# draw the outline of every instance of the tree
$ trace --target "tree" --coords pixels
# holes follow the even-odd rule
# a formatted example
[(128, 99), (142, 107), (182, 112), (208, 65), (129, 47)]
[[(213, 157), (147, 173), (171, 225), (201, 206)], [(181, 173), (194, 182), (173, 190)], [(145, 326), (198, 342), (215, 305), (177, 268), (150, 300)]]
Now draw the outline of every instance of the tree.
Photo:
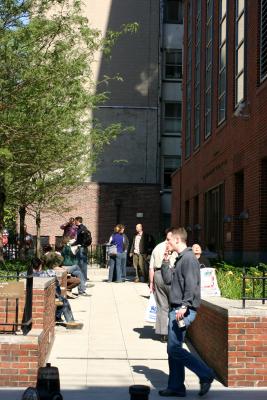
[(57, 207), (62, 196), (84, 180), (95, 168), (98, 156), (104, 146), (117, 137), (124, 130), (120, 124), (110, 125), (104, 129), (91, 119), (91, 111), (108, 98), (106, 92), (96, 92), (92, 72), (92, 65), (96, 51), (102, 50), (109, 55), (112, 44), (124, 33), (136, 31), (136, 24), (123, 26), (121, 32), (109, 32), (104, 39), (99, 31), (90, 27), (87, 18), (83, 16), (80, 0), (3, 0), (0, 5), (0, 87), (1, 91), (0, 108), (0, 153), (4, 154), (0, 164), (0, 230), (2, 226), (2, 217), (5, 198), (11, 203), (24, 208), (30, 206), (35, 209), (38, 223), (40, 210), (44, 208)]

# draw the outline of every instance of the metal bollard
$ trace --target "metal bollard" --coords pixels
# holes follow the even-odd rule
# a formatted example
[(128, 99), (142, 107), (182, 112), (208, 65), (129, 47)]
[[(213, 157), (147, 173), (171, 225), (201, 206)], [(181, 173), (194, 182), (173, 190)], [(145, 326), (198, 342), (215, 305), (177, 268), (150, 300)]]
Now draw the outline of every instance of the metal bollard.
[(130, 400), (148, 400), (149, 395), (150, 391), (150, 387), (145, 385), (133, 385), (129, 387)]
[(57, 367), (51, 367), (51, 363), (47, 363), (45, 367), (40, 367), (38, 370), (37, 381), (36, 388), (30, 387), (26, 390), (23, 394), (22, 400), (64, 400), (60, 392), (60, 387), (59, 372)]

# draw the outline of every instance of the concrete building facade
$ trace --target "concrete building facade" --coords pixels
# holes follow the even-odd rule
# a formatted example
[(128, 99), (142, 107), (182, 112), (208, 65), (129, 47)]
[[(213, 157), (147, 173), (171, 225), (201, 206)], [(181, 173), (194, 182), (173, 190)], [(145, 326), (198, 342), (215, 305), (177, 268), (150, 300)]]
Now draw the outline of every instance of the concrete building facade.
[(185, 38), (183, 100), (182, 167), (174, 173), (172, 178), (173, 190), (172, 223), (186, 226), (189, 236), (189, 243), (200, 242), (204, 247), (208, 245), (226, 259), (254, 262), (267, 260), (267, 133), (266, 129), (267, 119), (267, 63), (267, 2), (263, 0), (255, 1), (197, 0), (199, 1), (186, 0), (185, 5)]
[[(106, 57), (101, 53), (96, 54), (95, 62), (92, 66), (95, 82), (95, 92), (102, 91), (109, 92), (109, 99), (96, 110), (91, 115), (105, 126), (114, 123), (121, 123), (125, 128), (130, 127), (133, 131), (123, 133), (105, 149), (101, 157), (97, 170), (82, 187), (70, 196), (70, 212), (57, 216), (43, 215), (42, 236), (50, 237), (50, 242), (54, 243), (56, 235), (60, 237), (59, 220), (63, 221), (71, 215), (81, 215), (93, 233), (94, 243), (100, 243), (107, 240), (115, 224), (119, 222), (126, 224), (128, 233), (132, 234), (136, 223), (140, 222), (144, 224), (147, 231), (157, 237), (165, 225), (169, 225), (171, 210), (171, 174), (179, 165), (181, 126), (182, 33), (182, 0), (97, 0), (87, 0), (84, 4), (84, 13), (88, 17), (91, 26), (100, 30), (104, 35), (108, 30), (119, 31), (124, 24), (137, 22), (139, 27), (137, 33), (122, 35), (112, 49), (111, 57)], [(117, 75), (121, 76), (120, 80), (112, 79), (106, 84), (99, 84), (105, 76), (113, 77)], [(28, 220), (29, 230), (35, 232), (33, 221)], [(103, 201), (101, 194), (107, 192), (111, 195)], [(109, 221), (104, 223), (105, 215), (110, 215)], [(138, 192), (141, 198), (135, 198)], [(50, 231), (56, 220), (56, 226)], [(162, 222), (161, 214), (165, 216)]]

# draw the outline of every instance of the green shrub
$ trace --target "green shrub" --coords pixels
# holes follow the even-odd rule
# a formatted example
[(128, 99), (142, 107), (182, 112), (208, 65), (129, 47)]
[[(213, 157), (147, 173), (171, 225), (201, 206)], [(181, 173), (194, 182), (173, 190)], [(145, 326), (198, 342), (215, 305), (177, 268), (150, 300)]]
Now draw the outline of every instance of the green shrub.
[[(229, 264), (225, 262), (220, 262), (215, 265), (217, 278), (219, 287), (221, 291), (221, 296), (231, 299), (242, 299), (242, 278), (244, 269), (240, 265)], [(254, 280), (254, 295), (253, 292), (253, 284), (252, 280), (248, 279), (246, 281), (246, 297), (262, 297), (262, 280)], [(260, 263), (260, 264), (252, 266), (245, 266), (246, 276), (251, 277), (260, 277), (264, 275), (267, 271), (267, 264)]]

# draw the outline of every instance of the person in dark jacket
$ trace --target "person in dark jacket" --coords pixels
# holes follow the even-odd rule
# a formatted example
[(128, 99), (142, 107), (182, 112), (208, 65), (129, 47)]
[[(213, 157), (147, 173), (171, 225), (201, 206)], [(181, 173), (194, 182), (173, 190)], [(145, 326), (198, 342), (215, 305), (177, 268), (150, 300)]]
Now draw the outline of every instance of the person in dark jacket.
[(199, 262), (200, 268), (209, 268), (211, 267), (210, 262), (206, 257), (202, 255), (202, 249), (200, 245), (198, 244), (193, 244), (192, 249), (195, 255)]
[(91, 243), (91, 234), (87, 227), (82, 223), (83, 221), (82, 217), (78, 216), (74, 220), (77, 227), (77, 237), (74, 243), (71, 244), (71, 246), (79, 246), (78, 250), (77, 255), (78, 264), (84, 276), (84, 279), (87, 280), (88, 255), (88, 247)]
[(130, 257), (133, 257), (133, 265), (135, 269), (136, 273), (135, 282), (139, 282), (143, 275), (144, 282), (148, 282), (148, 266), (149, 258), (155, 245), (154, 238), (150, 235), (144, 232), (142, 224), (136, 224), (136, 234), (134, 235), (130, 252)]
[[(174, 396), (183, 398), (186, 394), (186, 389), (184, 384), (185, 376), (185, 366), (197, 375), (200, 381), (200, 388), (199, 395), (202, 396), (209, 391), (211, 384), (214, 379), (214, 372), (206, 364), (182, 347), (184, 340), (187, 327), (194, 321), (200, 302), (200, 271), (199, 264), (191, 248), (186, 246), (187, 233), (184, 228), (172, 228), (168, 233), (166, 238), (167, 244), (161, 269), (163, 281), (168, 285), (170, 285), (169, 298), (170, 305), (168, 333), (168, 346), (167, 346), (169, 366), (169, 376), (167, 388), (159, 391), (159, 396), (169, 397)], [(170, 252), (176, 251), (178, 254), (174, 268), (170, 268)]]

